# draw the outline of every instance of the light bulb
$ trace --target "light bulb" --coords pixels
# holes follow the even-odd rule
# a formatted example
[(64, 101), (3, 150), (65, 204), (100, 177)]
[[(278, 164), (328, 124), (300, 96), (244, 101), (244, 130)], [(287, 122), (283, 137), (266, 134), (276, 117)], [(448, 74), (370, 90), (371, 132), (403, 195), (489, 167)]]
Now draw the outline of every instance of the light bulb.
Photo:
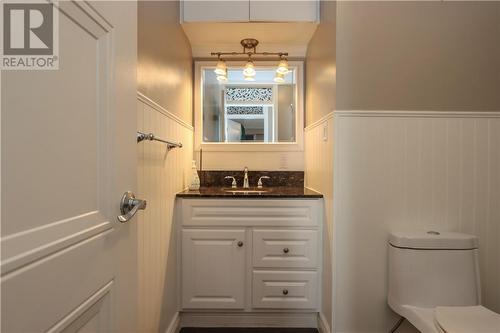
[(246, 64), (244, 69), (243, 72), (244, 76), (254, 76), (256, 75), (255, 66), (254, 68), (254, 64), (250, 59)]
[(228, 81), (228, 79), (226, 75), (217, 75), (217, 80), (220, 82), (224, 82)]
[(216, 67), (214, 71), (217, 75), (226, 75), (227, 73), (227, 68), (225, 60), (219, 59), (217, 63)]
[(278, 83), (282, 83), (285, 81), (284, 77), (285, 79), (285, 74), (284, 74), (277, 72), (275, 76), (274, 81)]
[(288, 68), (288, 63), (287, 59), (283, 58), (282, 58), (279, 63), (278, 68), (277, 67), (276, 72), (280, 74), (284, 74), (288, 73), (289, 69)]
[(244, 75), (244, 80), (247, 81), (255, 81), (255, 76), (254, 78), (255, 73), (253, 76), (249, 75)]

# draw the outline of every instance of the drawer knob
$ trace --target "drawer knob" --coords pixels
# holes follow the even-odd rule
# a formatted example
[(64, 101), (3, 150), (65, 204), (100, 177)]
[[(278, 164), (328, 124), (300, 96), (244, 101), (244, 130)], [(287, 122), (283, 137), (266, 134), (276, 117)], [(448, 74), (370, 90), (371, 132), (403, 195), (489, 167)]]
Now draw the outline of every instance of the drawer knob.
[(282, 293), (284, 294), (282, 295), (288, 295), (288, 290), (287, 289), (283, 289)]
[(284, 248), (283, 251), (285, 254), (289, 253), (289, 248)]
[(237, 245), (239, 246), (237, 247), (243, 247), (244, 243), (242, 241), (238, 241)]

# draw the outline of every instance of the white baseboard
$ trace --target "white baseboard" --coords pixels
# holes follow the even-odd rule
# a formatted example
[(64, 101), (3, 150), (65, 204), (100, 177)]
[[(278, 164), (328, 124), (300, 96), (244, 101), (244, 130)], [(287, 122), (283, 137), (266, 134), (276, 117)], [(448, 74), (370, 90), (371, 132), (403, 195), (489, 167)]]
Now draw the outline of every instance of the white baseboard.
[(318, 329), (319, 333), (330, 333), (332, 332), (329, 325), (328, 326), (328, 322), (322, 312), (318, 313)]
[(181, 319), (179, 313), (180, 312), (176, 312), (171, 321), (169, 325), (165, 331), (165, 333), (177, 333), (180, 331), (181, 325)]
[(310, 313), (272, 313), (268, 312), (258, 313), (225, 313), (203, 312), (183, 312), (181, 315), (181, 327), (289, 327), (318, 328), (318, 315), (316, 312)]

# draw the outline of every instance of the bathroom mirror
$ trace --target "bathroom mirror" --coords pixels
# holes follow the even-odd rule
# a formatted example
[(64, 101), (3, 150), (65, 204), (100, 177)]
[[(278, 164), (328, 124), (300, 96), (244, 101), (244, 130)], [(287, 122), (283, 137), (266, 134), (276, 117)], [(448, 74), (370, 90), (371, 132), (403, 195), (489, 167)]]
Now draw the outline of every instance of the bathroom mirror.
[(272, 145), (283, 146), (298, 145), (302, 138), (303, 119), (302, 114), (302, 64), (298, 62), (290, 62), (289, 71), (276, 83), (276, 62), (255, 62), (255, 75), (252, 81), (244, 80), (242, 62), (228, 62), (226, 80), (220, 81), (214, 71), (216, 62), (197, 62), (196, 66), (195, 113), (195, 124), (197, 140), (197, 144), (205, 146), (214, 144), (218, 146), (239, 145), (241, 149), (246, 145)]

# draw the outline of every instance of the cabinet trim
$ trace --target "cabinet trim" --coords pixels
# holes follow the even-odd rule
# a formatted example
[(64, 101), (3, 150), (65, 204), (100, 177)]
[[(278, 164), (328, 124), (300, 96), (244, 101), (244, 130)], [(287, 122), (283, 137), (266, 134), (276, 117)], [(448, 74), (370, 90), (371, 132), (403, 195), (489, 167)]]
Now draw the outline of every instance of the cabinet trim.
[(319, 226), (321, 217), (321, 200), (290, 200), (258, 199), (254, 200), (246, 199), (239, 200), (233, 199), (182, 199), (182, 226), (229, 226), (233, 227), (240, 226), (282, 227)]

